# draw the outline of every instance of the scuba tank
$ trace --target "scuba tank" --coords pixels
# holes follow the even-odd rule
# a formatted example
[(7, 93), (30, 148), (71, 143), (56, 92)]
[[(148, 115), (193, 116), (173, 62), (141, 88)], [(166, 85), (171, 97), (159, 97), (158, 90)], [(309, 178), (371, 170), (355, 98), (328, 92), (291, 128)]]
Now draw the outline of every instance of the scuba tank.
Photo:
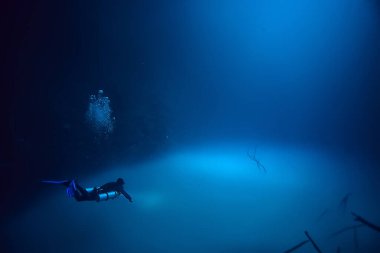
[(118, 197), (120, 194), (120, 192), (116, 191), (102, 192), (98, 192), (101, 190), (97, 187), (91, 187), (84, 189), (90, 194), (95, 193), (97, 196), (97, 202), (102, 201), (106, 201), (110, 199), (114, 199)]
[(96, 191), (100, 190), (96, 187), (90, 187), (92, 188), (88, 188), (84, 189), (89, 193), (94, 193), (94, 191), (95, 191), (98, 197), (97, 200), (97, 202), (101, 201), (105, 201), (110, 199), (114, 199), (118, 197), (120, 194), (119, 192), (115, 191), (114, 191), (99, 193)]
[(99, 193), (98, 196), (98, 201), (97, 199), (98, 203), (100, 201), (105, 201), (110, 199), (114, 199), (118, 197), (120, 194), (119, 192), (115, 191), (109, 191), (111, 192)]

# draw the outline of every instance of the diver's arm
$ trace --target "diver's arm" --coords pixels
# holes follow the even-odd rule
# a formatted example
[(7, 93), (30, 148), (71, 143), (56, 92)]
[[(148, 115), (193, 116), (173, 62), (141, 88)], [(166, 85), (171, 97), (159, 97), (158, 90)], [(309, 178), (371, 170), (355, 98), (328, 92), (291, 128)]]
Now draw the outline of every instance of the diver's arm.
[(378, 232), (380, 232), (380, 227), (366, 220), (362, 217), (353, 212), (351, 212), (353, 216), (354, 216), (356, 221), (360, 222), (365, 225), (369, 227)]
[(122, 193), (125, 197), (126, 198), (131, 202), (133, 202), (132, 199), (132, 198), (123, 188), (122, 190), (121, 188), (120, 193)]

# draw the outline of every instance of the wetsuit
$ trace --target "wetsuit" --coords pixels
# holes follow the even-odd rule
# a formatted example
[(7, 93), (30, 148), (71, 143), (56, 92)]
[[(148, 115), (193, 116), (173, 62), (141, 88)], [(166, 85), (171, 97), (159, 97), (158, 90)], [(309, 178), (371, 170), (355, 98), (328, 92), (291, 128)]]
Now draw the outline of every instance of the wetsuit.
[(77, 184), (75, 180), (66, 180), (56, 181), (46, 180), (42, 181), (43, 183), (56, 184), (60, 184), (66, 186), (66, 192), (69, 197), (74, 197), (78, 201), (100, 201), (117, 198), (121, 194), (125, 196), (130, 202), (133, 202), (131, 196), (123, 189), (124, 181), (122, 178), (118, 178), (115, 182), (110, 182), (103, 185), (99, 187), (85, 188), (78, 184)]
[(131, 203), (132, 201), (132, 197), (124, 190), (123, 185), (117, 182), (110, 182), (103, 185), (97, 189), (98, 193), (98, 194), (110, 192), (115, 191), (120, 193), (124, 195), (124, 197), (128, 199)]

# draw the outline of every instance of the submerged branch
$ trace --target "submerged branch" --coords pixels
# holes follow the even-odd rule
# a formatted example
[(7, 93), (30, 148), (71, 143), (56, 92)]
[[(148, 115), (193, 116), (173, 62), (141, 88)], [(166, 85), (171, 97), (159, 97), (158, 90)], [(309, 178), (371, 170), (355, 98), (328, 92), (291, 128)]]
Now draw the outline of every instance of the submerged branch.
[(255, 162), (256, 162), (256, 164), (259, 169), (259, 170), (264, 171), (265, 174), (267, 171), (265, 167), (256, 157), (256, 147), (253, 154), (248, 150), (247, 153), (247, 155), (250, 159), (251, 160)]
[(341, 212), (345, 213), (347, 210), (348, 202), (350, 198), (352, 195), (352, 193), (347, 193), (341, 200), (339, 204), (339, 208), (341, 211)]
[(315, 242), (311, 237), (308, 232), (309, 231), (304, 231), (305, 234), (308, 238), (317, 252), (319, 253), (323, 253), (322, 252), (318, 246)]
[(366, 220), (362, 217), (358, 215), (353, 212), (351, 212), (354, 217), (355, 217), (355, 221), (361, 222), (361, 223), (374, 230), (378, 232), (380, 232), (380, 227)]
[(360, 224), (358, 225), (354, 225), (346, 227), (343, 228), (331, 234), (330, 237), (331, 238), (335, 237), (347, 231), (348, 231), (359, 228), (364, 226), (366, 225)]
[(300, 248), (304, 245), (309, 242), (309, 240), (305, 240), (303, 241), (289, 249), (284, 252), (285, 253), (290, 253)]

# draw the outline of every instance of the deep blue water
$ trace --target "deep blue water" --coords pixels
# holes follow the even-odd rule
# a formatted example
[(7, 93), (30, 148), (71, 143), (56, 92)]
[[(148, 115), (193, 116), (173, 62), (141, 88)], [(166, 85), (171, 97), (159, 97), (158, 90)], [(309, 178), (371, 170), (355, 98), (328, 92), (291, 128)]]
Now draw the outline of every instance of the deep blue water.
[[(282, 252), (307, 239), (304, 231), (308, 231), (323, 252), (380, 252), (380, 234), (366, 225), (334, 235), (343, 228), (361, 224), (353, 219), (352, 211), (380, 227), (380, 173), (379, 169), (380, 141), (379, 85), (380, 76), (380, 3), (375, 0), (329, 0), (173, 1), (66, 1), (61, 3), (37, 0), (4, 4), (2, 24), (5, 32), (2, 82), (7, 93), (0, 103), (4, 113), (1, 129), (1, 168), (3, 172), (0, 183), (4, 198), (1, 208), (1, 252), (174, 252), (242, 252)], [(65, 196), (65, 188), (39, 183), (45, 179), (76, 179), (83, 187), (100, 185), (124, 177), (127, 192), (134, 198), (133, 204), (122, 198), (102, 202), (78, 202)], [(317, 252), (309, 242), (294, 252)]]

